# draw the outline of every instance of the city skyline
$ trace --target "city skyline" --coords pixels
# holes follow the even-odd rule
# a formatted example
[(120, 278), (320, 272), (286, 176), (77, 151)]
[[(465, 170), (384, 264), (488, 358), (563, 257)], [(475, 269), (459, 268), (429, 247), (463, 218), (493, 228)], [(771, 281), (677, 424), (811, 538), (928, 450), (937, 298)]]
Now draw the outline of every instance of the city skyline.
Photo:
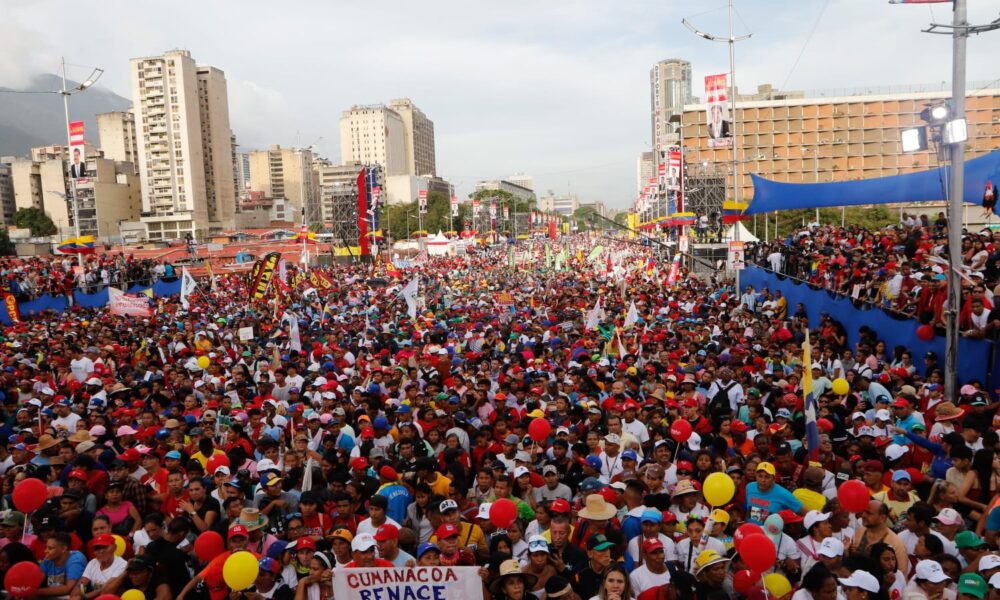
[[(372, 9), (350, 4), (277, 6), (261, 3), (204, 5), (182, 2), (169, 14), (123, 2), (106, 2), (69, 17), (46, 1), (9, 7), (10, 16), (0, 27), (0, 48), (15, 59), (0, 67), (0, 84), (15, 88), (33, 74), (54, 71), (61, 54), (72, 64), (99, 65), (107, 72), (99, 84), (129, 99), (129, 59), (178, 47), (227, 73), (232, 128), (243, 152), (277, 145), (315, 148), (318, 154), (339, 163), (339, 116), (351, 106), (408, 96), (434, 121), (438, 175), (453, 182), (464, 198), (479, 179), (492, 179), (519, 171), (533, 174), (537, 192), (569, 193), (622, 210), (634, 200), (635, 156), (650, 144), (648, 70), (663, 58), (681, 58), (692, 62), (694, 96), (700, 96), (703, 75), (728, 70), (725, 45), (697, 39), (679, 23), (682, 16), (715, 34), (726, 31), (725, 11), (706, 11), (703, 3), (681, 0), (662, 7), (646, 2), (614, 7), (594, 2), (574, 3), (572, 7), (530, 5), (524, 2), (463, 10), (457, 2), (436, 2), (434, 12), (392, 2)], [(746, 92), (765, 82), (786, 90), (947, 82), (950, 74), (950, 38), (919, 33), (930, 21), (949, 22), (948, 5), (899, 6), (855, 0), (810, 3), (772, 2), (766, 11), (738, 1), (737, 33), (753, 31), (753, 40), (739, 44), (736, 81)], [(969, 39), (969, 80), (996, 79), (989, 62), (998, 42), (988, 35)], [(995, 19), (995, 7), (970, 6), (970, 22)], [(217, 34), (236, 24), (247, 40)], [(343, 26), (349, 23), (370, 23), (379, 30)], [(82, 31), (101, 31), (100, 35), (78, 35)]]

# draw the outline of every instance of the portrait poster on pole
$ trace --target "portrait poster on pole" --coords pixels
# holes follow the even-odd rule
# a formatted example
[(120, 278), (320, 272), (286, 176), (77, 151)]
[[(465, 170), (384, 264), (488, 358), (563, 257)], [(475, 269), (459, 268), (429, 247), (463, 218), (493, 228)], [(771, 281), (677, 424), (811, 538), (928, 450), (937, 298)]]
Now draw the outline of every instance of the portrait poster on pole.
[(727, 76), (723, 74), (705, 76), (705, 91), (709, 147), (714, 148), (729, 148), (732, 143), (731, 118), (727, 87)]

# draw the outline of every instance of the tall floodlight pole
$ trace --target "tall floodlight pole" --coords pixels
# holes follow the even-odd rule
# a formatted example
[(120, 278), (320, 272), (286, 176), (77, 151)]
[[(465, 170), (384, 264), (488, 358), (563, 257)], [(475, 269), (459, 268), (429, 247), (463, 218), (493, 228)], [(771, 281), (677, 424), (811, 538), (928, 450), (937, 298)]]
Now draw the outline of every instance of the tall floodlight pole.
[(951, 166), (951, 178), (949, 187), (948, 218), (949, 275), (948, 280), (948, 307), (946, 323), (945, 398), (955, 401), (957, 397), (958, 370), (959, 318), (961, 306), (961, 280), (960, 271), (964, 265), (961, 250), (964, 191), (964, 158), (967, 127), (965, 116), (966, 76), (966, 42), (970, 34), (977, 34), (1000, 29), (1000, 19), (984, 25), (969, 25), (967, 18), (967, 0), (954, 0), (952, 25), (932, 24), (925, 32), (951, 35), (953, 42), (952, 71), (952, 95), (949, 120), (943, 127), (951, 132), (943, 134), (943, 142), (947, 145)]
[[(685, 19), (681, 22), (696, 35), (710, 41), (728, 44), (730, 69), (729, 74), (730, 81), (729, 98), (732, 108), (730, 123), (732, 128), (732, 138), (731, 153), (733, 180), (733, 201), (738, 204), (740, 200), (739, 167), (739, 160), (738, 153), (739, 149), (738, 120), (736, 105), (735, 53), (735, 44), (750, 38), (753, 33), (738, 37), (734, 35), (734, 0), (728, 0), (728, 17), (729, 33), (728, 37), (716, 36), (698, 29)], [(739, 241), (739, 221), (733, 227), (735, 241)], [(736, 294), (740, 292), (739, 288), (740, 272), (736, 270)]]

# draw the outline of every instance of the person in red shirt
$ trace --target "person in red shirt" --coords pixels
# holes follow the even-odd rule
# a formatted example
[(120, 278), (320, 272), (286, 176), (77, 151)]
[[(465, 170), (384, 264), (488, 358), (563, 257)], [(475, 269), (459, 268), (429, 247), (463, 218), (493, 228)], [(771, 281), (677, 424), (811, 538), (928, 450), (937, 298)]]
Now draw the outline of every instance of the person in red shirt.
[(226, 561), (234, 552), (245, 551), (251, 552), (259, 561), (260, 556), (246, 549), (249, 541), (249, 533), (245, 525), (235, 524), (228, 529), (228, 550), (220, 554), (211, 560), (206, 567), (191, 579), (178, 596), (176, 600), (183, 600), (202, 580), (206, 584), (211, 600), (223, 600), (229, 597), (231, 591), (225, 581), (223, 574), (223, 568)]
[(365, 533), (357, 535), (352, 541), (351, 544), (353, 560), (346, 564), (344, 568), (360, 568), (383, 567), (393, 568), (394, 566), (392, 562), (376, 557), (375, 552), (377, 544), (375, 538), (370, 534)]
[(173, 518), (183, 516), (185, 511), (181, 508), (181, 504), (189, 501), (189, 495), (184, 485), (184, 473), (179, 469), (175, 469), (170, 471), (167, 477), (167, 493), (161, 505), (160, 510), (164, 517), (165, 523), (169, 523)]

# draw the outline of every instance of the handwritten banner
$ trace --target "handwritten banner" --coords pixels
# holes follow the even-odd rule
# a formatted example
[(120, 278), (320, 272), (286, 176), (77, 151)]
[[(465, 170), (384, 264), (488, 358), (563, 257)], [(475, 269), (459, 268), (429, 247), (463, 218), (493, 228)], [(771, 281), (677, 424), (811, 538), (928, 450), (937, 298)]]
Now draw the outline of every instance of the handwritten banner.
[(480, 600), (483, 596), (483, 586), (476, 567), (441, 567), (390, 568), (368, 568), (334, 569), (333, 597), (339, 600)]

